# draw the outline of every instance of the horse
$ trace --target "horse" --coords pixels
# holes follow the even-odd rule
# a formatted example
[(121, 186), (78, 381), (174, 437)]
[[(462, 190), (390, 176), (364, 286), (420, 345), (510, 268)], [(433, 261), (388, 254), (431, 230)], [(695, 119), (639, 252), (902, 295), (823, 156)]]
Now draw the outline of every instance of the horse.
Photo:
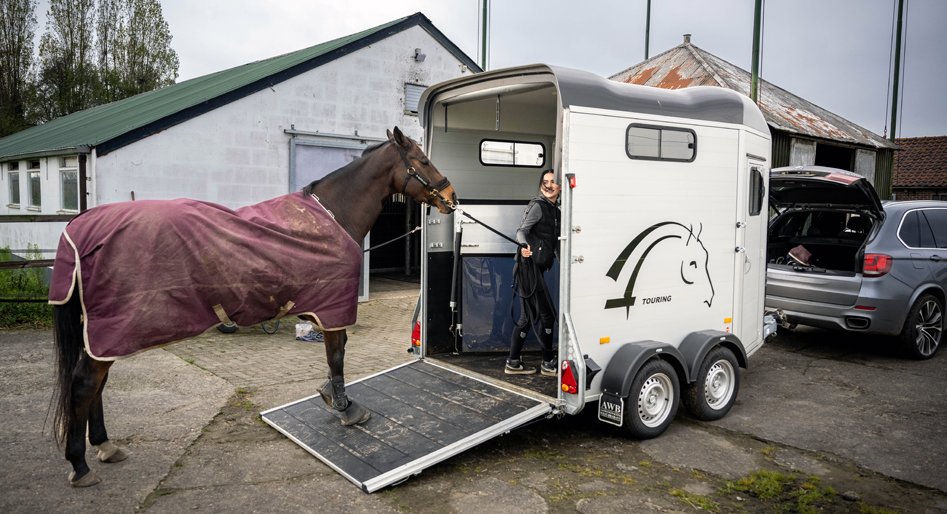
[(636, 302), (634, 290), (639, 273), (651, 251), (657, 246), (665, 242), (676, 241), (683, 245), (678, 252), (680, 259), (679, 273), (681, 281), (687, 285), (704, 284), (708, 295), (701, 301), (709, 307), (713, 305), (714, 289), (709, 270), (709, 254), (701, 238), (702, 224), (695, 233), (693, 225), (688, 226), (675, 221), (666, 221), (652, 225), (637, 235), (621, 252), (605, 275), (616, 282), (625, 265), (633, 255), (638, 257), (622, 297), (606, 300), (605, 309), (626, 307), (626, 317), (630, 315), (630, 309)]
[[(346, 396), (343, 361), (347, 337), (345, 327), (353, 325), (357, 311), (357, 289), (362, 257), (361, 243), (382, 211), (384, 199), (400, 192), (447, 214), (455, 209), (456, 195), (449, 181), (441, 174), (415, 142), (395, 127), (386, 141), (365, 150), (361, 157), (297, 192), (232, 211), (221, 206), (194, 200), (159, 200), (103, 204), (80, 214), (65, 227), (57, 252), (50, 289), (57, 359), (56, 440), (72, 467), (67, 480), (74, 487), (88, 487), (101, 481), (85, 460), (87, 437), (101, 463), (124, 461), (129, 453), (109, 440), (103, 413), (102, 395), (112, 363), (122, 357), (199, 334), (226, 321), (246, 326), (290, 314), (315, 322), (324, 333), (329, 376), (318, 392), (346, 426), (366, 422), (371, 412)], [(148, 251), (156, 266), (142, 270)], [(213, 250), (210, 240), (221, 240), (223, 246)], [(259, 254), (272, 243), (272, 255)]]

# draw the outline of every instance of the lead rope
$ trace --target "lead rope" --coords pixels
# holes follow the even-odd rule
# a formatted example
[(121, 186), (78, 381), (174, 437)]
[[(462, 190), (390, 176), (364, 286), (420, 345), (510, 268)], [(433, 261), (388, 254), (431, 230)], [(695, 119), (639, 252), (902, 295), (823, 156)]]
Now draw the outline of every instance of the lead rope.
[(421, 226), (416, 226), (414, 229), (402, 235), (390, 240), (363, 250), (363, 254), (368, 252), (384, 246), (409, 236), (417, 231), (421, 230)]

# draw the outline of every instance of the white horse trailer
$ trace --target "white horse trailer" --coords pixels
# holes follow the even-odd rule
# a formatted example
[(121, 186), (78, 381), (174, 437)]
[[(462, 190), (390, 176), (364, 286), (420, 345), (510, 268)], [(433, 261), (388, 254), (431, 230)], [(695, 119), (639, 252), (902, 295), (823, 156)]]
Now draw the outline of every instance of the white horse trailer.
[[(448, 216), (426, 211), (423, 218), (418, 360), (348, 385), (348, 393), (373, 411), (373, 417), (361, 428), (341, 428), (327, 410), (296, 403), (263, 414), (265, 419), (369, 492), (418, 473), (424, 468), (532, 420), (595, 408), (599, 419), (641, 439), (660, 435), (671, 423), (681, 402), (697, 419), (716, 420), (728, 413), (740, 389), (740, 370), (776, 326), (774, 319), (763, 320), (770, 134), (760, 110), (747, 97), (723, 88), (697, 87), (673, 91), (613, 82), (589, 73), (541, 64), (486, 72), (433, 85), (421, 97), (420, 111), (426, 152), (459, 193), (460, 210)], [(545, 169), (553, 169), (562, 185), (559, 264), (545, 276), (557, 303), (558, 377), (503, 374), (515, 313), (511, 280), (516, 246), (466, 215), (512, 238)], [(301, 425), (297, 412), (319, 410), (331, 426), (318, 437), (280, 427)], [(528, 339), (524, 359), (535, 365), (541, 360), (528, 352), (537, 343)]]

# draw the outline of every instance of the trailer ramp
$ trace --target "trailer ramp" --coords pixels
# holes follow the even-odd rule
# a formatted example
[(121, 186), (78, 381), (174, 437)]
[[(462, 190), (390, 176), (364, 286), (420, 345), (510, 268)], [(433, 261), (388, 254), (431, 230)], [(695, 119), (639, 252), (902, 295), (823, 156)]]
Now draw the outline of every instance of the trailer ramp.
[(348, 395), (373, 412), (366, 423), (346, 428), (317, 394), (261, 413), (262, 419), (368, 493), (401, 481), (441, 461), (551, 412), (551, 405), (447, 369), (421, 359), (346, 385)]

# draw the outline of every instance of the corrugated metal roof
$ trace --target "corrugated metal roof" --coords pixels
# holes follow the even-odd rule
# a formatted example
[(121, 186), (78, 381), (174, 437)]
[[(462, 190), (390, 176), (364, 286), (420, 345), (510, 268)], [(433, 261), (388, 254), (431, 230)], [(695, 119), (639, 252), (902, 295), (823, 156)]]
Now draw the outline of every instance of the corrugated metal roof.
[(417, 13), (364, 31), (293, 52), (195, 78), (160, 89), (67, 115), (0, 139), (0, 161), (31, 156), (73, 152), (84, 146), (98, 147), (98, 153), (103, 154), (302, 73), (413, 26), (420, 25), (474, 71), (480, 71), (479, 67), (442, 34), (423, 14)]
[[(680, 45), (614, 75), (610, 78), (617, 81), (673, 89), (702, 85), (725, 87), (749, 96), (751, 77), (750, 73), (685, 41)], [(799, 97), (764, 80), (760, 80), (759, 106), (768, 124), (774, 129), (806, 136), (877, 148), (897, 148), (890, 141), (837, 115)]]
[(932, 137), (900, 138), (895, 140), (901, 149), (894, 154), (894, 188), (905, 187), (947, 187), (947, 136), (934, 136)]

